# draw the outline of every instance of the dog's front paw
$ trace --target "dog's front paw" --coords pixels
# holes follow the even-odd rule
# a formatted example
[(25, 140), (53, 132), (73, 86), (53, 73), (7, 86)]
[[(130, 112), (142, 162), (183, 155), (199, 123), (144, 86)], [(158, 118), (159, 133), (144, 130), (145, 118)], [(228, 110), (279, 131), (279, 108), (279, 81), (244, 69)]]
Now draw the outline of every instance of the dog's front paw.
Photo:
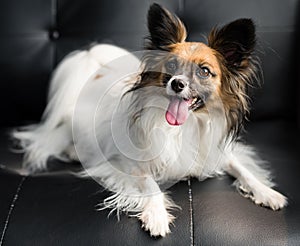
[(278, 192), (266, 186), (255, 190), (254, 192), (253, 190), (253, 196), (250, 196), (253, 201), (257, 204), (263, 205), (264, 206), (269, 207), (274, 210), (278, 210), (281, 209), (287, 205), (287, 198)]
[(173, 216), (169, 214), (165, 208), (164, 207), (149, 205), (144, 210), (140, 215), (139, 218), (142, 222), (142, 227), (147, 231), (149, 231), (151, 236), (160, 236), (164, 237), (169, 233), (170, 233), (169, 225), (173, 220)]

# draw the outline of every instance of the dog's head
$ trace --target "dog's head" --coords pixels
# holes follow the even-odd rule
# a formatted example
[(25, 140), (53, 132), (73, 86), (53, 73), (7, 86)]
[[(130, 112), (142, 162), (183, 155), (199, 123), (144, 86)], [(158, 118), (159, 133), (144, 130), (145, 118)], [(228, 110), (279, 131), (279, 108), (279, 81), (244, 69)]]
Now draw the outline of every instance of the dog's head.
[(145, 70), (141, 76), (141, 80), (134, 86), (133, 90), (147, 86), (156, 86), (165, 88), (165, 93), (170, 101), (166, 114), (166, 120), (171, 125), (180, 125), (184, 123), (188, 117), (190, 113), (195, 113), (204, 112), (209, 105), (214, 106), (216, 100), (220, 99), (225, 112), (228, 128), (230, 132), (236, 132), (238, 131), (245, 116), (249, 109), (247, 93), (247, 87), (256, 76), (257, 58), (253, 55), (256, 41), (255, 32), (255, 27), (251, 19), (239, 19), (228, 24), (220, 28), (214, 28), (208, 36), (208, 43), (206, 44), (199, 42), (186, 42), (187, 31), (184, 25), (179, 18), (157, 4), (153, 4), (150, 8), (148, 14), (148, 27), (150, 34), (146, 48), (150, 50), (160, 51), (162, 55), (145, 55)]

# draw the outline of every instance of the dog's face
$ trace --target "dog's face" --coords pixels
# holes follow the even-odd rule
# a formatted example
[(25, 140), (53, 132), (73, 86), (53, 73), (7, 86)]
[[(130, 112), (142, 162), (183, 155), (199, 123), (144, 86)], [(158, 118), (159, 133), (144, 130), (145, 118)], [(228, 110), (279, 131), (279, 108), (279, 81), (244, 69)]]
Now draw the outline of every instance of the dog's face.
[(204, 110), (204, 106), (215, 101), (216, 97), (219, 96), (221, 85), (221, 71), (217, 57), (214, 51), (203, 43), (196, 43), (184, 42), (170, 46), (170, 54), (164, 63), (161, 76), (162, 86), (166, 86), (166, 92), (170, 99), (170, 103), (166, 115), (166, 119), (170, 125), (182, 125), (188, 117), (189, 111), (198, 112)]
[(164, 52), (163, 56), (147, 56), (145, 60), (145, 70), (142, 74), (142, 80), (135, 85), (135, 89), (147, 86), (157, 86), (165, 88), (165, 93), (170, 101), (166, 114), (166, 120), (171, 125), (181, 125), (186, 121), (190, 113), (195, 113), (204, 112), (209, 106), (213, 107), (217, 99), (221, 101), (224, 109), (229, 131), (237, 132), (245, 115), (248, 111), (247, 85), (251, 83), (252, 79), (256, 77), (256, 60), (253, 54), (255, 45), (255, 28), (253, 22), (249, 19), (240, 19), (230, 23), (219, 29), (213, 29), (208, 37), (208, 44), (197, 42), (186, 42), (186, 30), (183, 24), (178, 17), (172, 14), (157, 4), (153, 4), (150, 8), (148, 14), (148, 28), (150, 33), (149, 42), (146, 47), (149, 50), (154, 50)]

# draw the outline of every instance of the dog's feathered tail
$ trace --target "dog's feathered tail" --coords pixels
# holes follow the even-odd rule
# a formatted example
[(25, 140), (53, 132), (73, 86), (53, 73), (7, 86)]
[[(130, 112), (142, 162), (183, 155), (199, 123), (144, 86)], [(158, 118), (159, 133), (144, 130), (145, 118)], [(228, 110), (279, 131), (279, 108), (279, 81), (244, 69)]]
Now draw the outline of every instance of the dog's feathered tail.
[(72, 135), (72, 117), (75, 105), (81, 89), (89, 78), (102, 66), (123, 55), (127, 54), (127, 51), (114, 46), (102, 44), (94, 46), (89, 51), (76, 51), (67, 56), (59, 65), (53, 74), (49, 89), (48, 104), (45, 110), (40, 123), (13, 130), (12, 137), (17, 140), (22, 152), (24, 152), (24, 167), (32, 171), (41, 170), (46, 168), (47, 160), (52, 157), (66, 161), (70, 159), (66, 150), (73, 144)]
[(12, 136), (19, 141), (19, 146), (24, 153), (24, 157), (23, 166), (27, 169), (32, 172), (46, 169), (47, 160), (52, 157), (66, 161), (68, 160), (67, 155), (64, 155), (64, 151), (71, 143), (72, 139), (66, 130), (68, 128), (63, 124), (53, 128), (49, 126), (48, 121), (44, 121), (38, 124), (27, 126), (12, 132)]

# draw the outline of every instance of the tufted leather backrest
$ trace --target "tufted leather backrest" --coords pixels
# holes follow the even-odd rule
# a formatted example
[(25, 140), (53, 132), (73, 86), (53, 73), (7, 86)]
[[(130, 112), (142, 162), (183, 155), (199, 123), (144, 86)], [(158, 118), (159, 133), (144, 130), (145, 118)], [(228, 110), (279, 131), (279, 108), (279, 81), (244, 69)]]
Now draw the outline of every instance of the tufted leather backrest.
[[(86, 47), (93, 42), (113, 43), (131, 50), (140, 50), (143, 45), (143, 38), (147, 34), (146, 25), (146, 14), (151, 1), (121, 0), (26, 0), (22, 1), (14, 0), (0, 1), (0, 95), (1, 125), (19, 125), (29, 121), (34, 121), (40, 118), (46, 103), (47, 88), (51, 72), (55, 66), (66, 54), (75, 49)], [(297, 57), (298, 49), (296, 45), (299, 5), (297, 0), (250, 0), (179, 0), (165, 1), (156, 1), (179, 15), (184, 21), (189, 32), (189, 39), (203, 41), (202, 33), (206, 33), (217, 24), (224, 24), (237, 18), (244, 17), (253, 18), (258, 27), (259, 50), (264, 74), (264, 82), (263, 89), (255, 91), (253, 116), (254, 120), (281, 118), (294, 120), (296, 116), (297, 72), (299, 65)]]

